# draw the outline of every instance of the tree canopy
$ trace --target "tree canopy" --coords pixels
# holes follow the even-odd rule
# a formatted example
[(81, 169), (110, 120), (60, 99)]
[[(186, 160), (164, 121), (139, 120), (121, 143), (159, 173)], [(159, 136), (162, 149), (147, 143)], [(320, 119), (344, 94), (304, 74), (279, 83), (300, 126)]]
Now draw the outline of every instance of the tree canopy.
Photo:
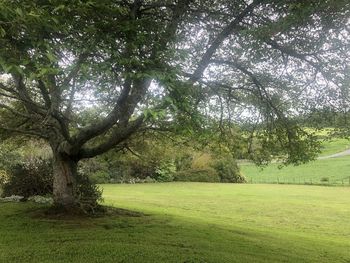
[(341, 95), (348, 91), (349, 67), (349, 30), (350, 4), (348, 0), (255, 0), (251, 1), (241, 0), (176, 0), (85, 0), (66, 1), (62, 0), (5, 0), (0, 3), (0, 96), (1, 120), (0, 129), (4, 134), (36, 136), (45, 139), (50, 145), (54, 153), (57, 173), (55, 185), (74, 185), (74, 168), (80, 159), (93, 157), (116, 147), (122, 149), (130, 137), (145, 130), (186, 132), (215, 126), (230, 132), (232, 123), (248, 124), (251, 137), (260, 141), (260, 159), (268, 158), (272, 152), (282, 154), (288, 163), (299, 163), (313, 158), (317, 145), (292, 119), (299, 114), (320, 105), (337, 103)]

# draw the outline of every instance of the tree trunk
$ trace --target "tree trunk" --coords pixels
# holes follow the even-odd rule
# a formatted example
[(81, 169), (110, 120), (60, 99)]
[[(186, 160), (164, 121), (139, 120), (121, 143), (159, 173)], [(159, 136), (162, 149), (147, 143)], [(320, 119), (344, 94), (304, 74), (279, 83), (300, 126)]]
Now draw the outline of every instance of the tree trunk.
[(55, 205), (60, 206), (65, 208), (69, 208), (75, 206), (75, 195), (74, 197), (77, 171), (77, 162), (73, 160), (67, 155), (59, 153), (54, 154), (53, 171), (54, 178), (53, 187), (53, 191), (54, 201)]

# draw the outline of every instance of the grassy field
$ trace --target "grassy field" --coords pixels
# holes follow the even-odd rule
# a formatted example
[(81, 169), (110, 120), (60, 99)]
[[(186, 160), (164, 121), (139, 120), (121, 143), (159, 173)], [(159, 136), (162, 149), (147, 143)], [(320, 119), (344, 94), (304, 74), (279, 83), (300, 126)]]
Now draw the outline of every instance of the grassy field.
[(350, 140), (337, 138), (337, 139), (330, 140), (322, 142), (322, 146), (320, 156), (325, 156), (340, 152), (341, 152), (350, 148), (350, 142), (348, 141)]
[[(249, 163), (241, 163), (240, 166), (242, 172), (249, 182), (254, 183), (277, 183), (302, 184), (340, 185), (350, 186), (350, 156), (346, 156), (342, 157), (318, 160), (298, 166), (291, 166), (283, 167), (283, 169), (279, 169), (279, 164), (273, 163), (263, 169), (257, 167), (253, 164)], [(326, 156), (341, 152), (349, 148), (349, 141), (345, 139), (335, 139), (331, 141), (326, 141), (322, 143), (322, 151), (320, 156)]]
[[(309, 163), (298, 166), (288, 166), (281, 169), (278, 168), (279, 164), (271, 164), (263, 169), (259, 168), (252, 164), (245, 164), (240, 166), (242, 172), (248, 181), (254, 183), (280, 183), (303, 184), (325, 184), (350, 186), (350, 156), (345, 157), (333, 158), (321, 160), (317, 160)], [(325, 181), (326, 178), (329, 181)]]
[(33, 211), (39, 206), (27, 204), (0, 204), (0, 262), (182, 262), (350, 262), (350, 188), (284, 185), (244, 185), (193, 183), (166, 183), (168, 184), (103, 185), (106, 204), (142, 213), (125, 213), (107, 218), (87, 219), (69, 219), (61, 220), (35, 217)]

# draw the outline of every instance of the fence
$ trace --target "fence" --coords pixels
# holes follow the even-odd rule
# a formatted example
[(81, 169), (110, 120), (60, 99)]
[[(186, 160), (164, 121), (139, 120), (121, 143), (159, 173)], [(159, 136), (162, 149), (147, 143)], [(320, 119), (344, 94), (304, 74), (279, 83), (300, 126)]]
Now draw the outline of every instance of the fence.
[(331, 178), (308, 178), (300, 177), (286, 178), (282, 177), (270, 178), (260, 178), (254, 177), (247, 178), (247, 182), (251, 184), (285, 184), (306, 185), (313, 185), (334, 186), (350, 186), (350, 175), (349, 177), (345, 177), (340, 179), (338, 178), (333, 179)]

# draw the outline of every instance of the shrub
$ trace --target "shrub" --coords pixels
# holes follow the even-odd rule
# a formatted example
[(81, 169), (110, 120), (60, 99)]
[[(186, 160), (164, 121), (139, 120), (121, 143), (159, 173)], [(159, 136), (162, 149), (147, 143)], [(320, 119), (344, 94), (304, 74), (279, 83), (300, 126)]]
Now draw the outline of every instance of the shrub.
[(19, 147), (14, 145), (11, 145), (11, 143), (2, 142), (1, 144), (0, 142), (0, 170), (5, 171), (7, 170), (15, 164), (17, 164), (21, 161), (22, 157), (19, 150)]
[(108, 172), (101, 170), (103, 171), (98, 171), (90, 175), (89, 177), (92, 183), (97, 184), (111, 183), (110, 182), (111, 178)]
[(330, 181), (328, 177), (323, 177), (319, 180), (322, 182), (329, 182)]
[(19, 202), (23, 200), (25, 198), (22, 196), (12, 195), (7, 197), (1, 198), (0, 197), (0, 202)]
[(227, 158), (228, 159), (223, 159), (217, 160), (213, 166), (220, 178), (220, 181), (226, 183), (242, 183), (246, 182), (246, 180), (242, 174), (240, 172), (239, 168), (237, 164), (233, 159)]
[(152, 177), (156, 174), (157, 164), (152, 162), (148, 162), (138, 159), (129, 159), (131, 160), (127, 160), (124, 164), (128, 169), (130, 177), (144, 179), (147, 177)]
[(0, 188), (2, 188), (7, 182), (8, 184), (9, 178), (9, 176), (7, 172), (3, 170), (0, 170)]
[(204, 169), (190, 169), (182, 171), (177, 172), (174, 177), (174, 181), (178, 181), (197, 182), (220, 182), (220, 178), (217, 173), (213, 168), (208, 168)]
[(52, 205), (54, 202), (52, 197), (48, 197), (37, 195), (33, 196), (32, 196), (27, 199), (29, 201), (31, 201), (37, 203), (44, 204), (48, 204)]
[(175, 160), (175, 162), (176, 170), (178, 171), (190, 169), (193, 161), (193, 156), (191, 154), (187, 153), (186, 153), (182, 155), (177, 157)]
[(119, 175), (112, 178), (111, 178), (110, 182), (113, 183), (117, 183), (124, 184), (122, 183), (131, 184), (135, 183), (135, 178), (130, 176), (129, 174), (124, 174), (126, 175)]
[(79, 173), (77, 174), (76, 183), (76, 188), (75, 195), (77, 206), (85, 213), (89, 214), (93, 214), (102, 207), (99, 205), (99, 201), (102, 201), (102, 191), (98, 186), (91, 182), (87, 175), (81, 174), (83, 173)]
[(158, 182), (170, 182), (174, 180), (174, 175), (176, 171), (176, 166), (171, 162), (165, 162), (167, 163), (163, 163), (156, 169), (155, 178)]
[(32, 159), (28, 161), (16, 164), (10, 170), (8, 174), (7, 182), (4, 183), (2, 187), (3, 189), (2, 196), (6, 196), (17, 195), (24, 196), (25, 198), (36, 195), (43, 195), (52, 194), (53, 188), (52, 184), (53, 178), (52, 164), (51, 160), (38, 158), (36, 159)]
[(192, 160), (191, 167), (193, 169), (199, 170), (204, 169), (204, 170), (211, 166), (211, 165), (213, 162), (213, 157), (208, 153), (198, 153), (196, 154), (195, 154)]
[(156, 181), (156, 180), (148, 176), (143, 180), (142, 179), (142, 183), (155, 183)]

